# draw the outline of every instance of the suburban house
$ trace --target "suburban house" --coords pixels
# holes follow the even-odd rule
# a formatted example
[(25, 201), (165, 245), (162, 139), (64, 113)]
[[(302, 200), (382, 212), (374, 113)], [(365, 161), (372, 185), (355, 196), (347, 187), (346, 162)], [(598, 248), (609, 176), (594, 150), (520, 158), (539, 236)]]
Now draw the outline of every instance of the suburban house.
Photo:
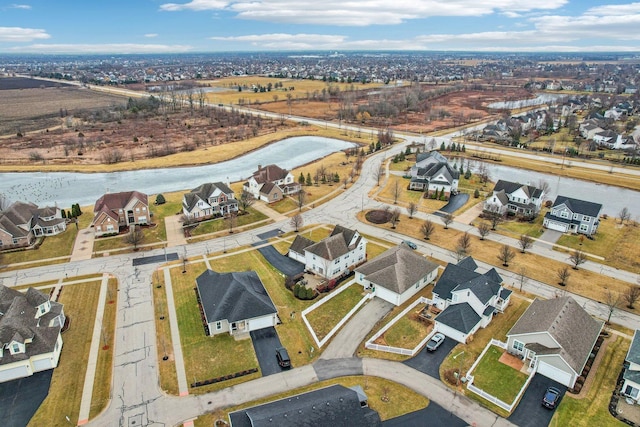
[(91, 225), (94, 229), (95, 236), (97, 237), (109, 234), (117, 234), (121, 228), (129, 227), (131, 225), (146, 225), (150, 223), (151, 214), (148, 208), (148, 195), (135, 191), (127, 191), (129, 192), (111, 193), (105, 194), (96, 201), (94, 208), (94, 218)]
[(56, 207), (48, 207), (40, 208), (36, 205), (31, 203), (15, 202), (6, 209), (0, 213), (0, 249), (5, 248), (21, 247), (28, 246), (33, 243), (36, 238), (42, 236), (51, 236), (59, 234), (66, 230), (66, 220), (62, 217), (61, 210)]
[(62, 304), (49, 300), (48, 296), (33, 288), (29, 288), (24, 294), (0, 284), (0, 382), (4, 382), (33, 375), (35, 373), (57, 367), (63, 343), (61, 335), (61, 330), (65, 322), (65, 317)]
[(366, 241), (357, 230), (352, 230), (336, 225), (330, 235), (319, 242), (314, 242), (297, 235), (288, 252), (289, 257), (305, 264), (305, 270), (318, 275), (327, 279), (334, 279), (350, 272), (352, 268), (366, 261)]
[(548, 300), (535, 299), (507, 334), (507, 350), (522, 357), (536, 372), (567, 386), (573, 388), (577, 379), (581, 374), (603, 327), (604, 323), (596, 320), (583, 309), (572, 297), (567, 296)]
[(444, 191), (445, 196), (448, 198), (452, 194), (456, 194), (458, 190), (459, 177), (460, 175), (459, 171), (451, 167), (445, 157), (435, 150), (428, 153), (418, 153), (416, 164), (410, 169), (411, 177), (409, 185), (409, 190), (414, 190), (425, 191), (428, 196)]
[(433, 304), (437, 309), (442, 310), (435, 318), (435, 330), (461, 343), (465, 343), (478, 329), (486, 327), (492, 320), (494, 315), (499, 312), (503, 312), (510, 302), (511, 291), (502, 286), (503, 280), (496, 270), (492, 269), (483, 274), (476, 272), (478, 266), (472, 257), (467, 257), (456, 264), (449, 263), (434, 287), (433, 292)]
[(183, 214), (189, 220), (200, 221), (217, 216), (224, 216), (238, 211), (238, 203), (233, 192), (226, 184), (219, 182), (213, 183), (206, 183), (199, 186), (183, 196)]
[(356, 281), (366, 289), (370, 290), (376, 296), (397, 306), (401, 305), (427, 285), (436, 279), (438, 272), (438, 264), (432, 262), (415, 252), (403, 243), (395, 247), (389, 249), (375, 258), (355, 268)]
[(262, 200), (268, 203), (275, 202), (290, 194), (295, 194), (301, 190), (301, 185), (295, 181), (294, 177), (290, 172), (279, 167), (276, 165), (272, 164), (264, 167), (259, 165), (257, 170), (243, 186), (243, 190), (251, 194), (257, 200)]
[(494, 187), (492, 195), (485, 201), (483, 208), (486, 212), (498, 213), (504, 215), (508, 213), (529, 218), (537, 216), (541, 208), (544, 195), (543, 190), (539, 189), (534, 186), (521, 184), (509, 181), (499, 180)]
[(621, 390), (622, 394), (628, 398), (633, 399), (637, 404), (640, 400), (640, 338), (638, 335), (638, 330), (636, 330), (630, 347), (625, 358), (623, 377), (624, 381)]
[(208, 269), (196, 279), (197, 292), (204, 320), (208, 328), (208, 335), (215, 335), (225, 333), (232, 335), (237, 335), (264, 328), (276, 326), (278, 320), (277, 311), (263, 284), (255, 271), (220, 273)]
[(368, 406), (367, 397), (361, 386), (347, 387), (337, 384), (289, 397), (230, 413), (229, 417), (231, 427), (260, 427), (270, 425), (281, 427), (296, 427), (300, 426), (331, 427), (343, 426), (356, 427), (372, 427), (383, 426), (379, 414)]
[(552, 230), (584, 234), (590, 236), (596, 233), (599, 223), (599, 219), (602, 208), (601, 204), (575, 199), (560, 195), (557, 196), (551, 209), (544, 217), (543, 226)]

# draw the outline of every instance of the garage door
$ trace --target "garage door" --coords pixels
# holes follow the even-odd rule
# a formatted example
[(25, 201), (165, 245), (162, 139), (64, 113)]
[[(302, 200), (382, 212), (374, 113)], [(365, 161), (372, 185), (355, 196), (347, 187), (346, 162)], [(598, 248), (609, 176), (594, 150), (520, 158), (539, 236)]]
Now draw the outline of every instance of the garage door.
[(271, 316), (266, 316), (264, 317), (252, 319), (249, 321), (249, 325), (248, 327), (249, 331), (252, 331), (268, 327), (273, 326), (273, 321)]
[(447, 325), (445, 325), (436, 321), (436, 324), (434, 328), (435, 331), (442, 333), (446, 336), (454, 340), (464, 344), (467, 338), (465, 334)]
[(38, 372), (44, 370), (53, 368), (52, 367), (52, 363), (50, 359), (46, 358), (47, 359), (42, 359), (34, 360), (33, 362), (33, 366), (34, 372)]
[(10, 369), (0, 371), (0, 382), (8, 381), (11, 380), (28, 376), (32, 374), (30, 371), (28, 366), (22, 365), (24, 366), (20, 366)]
[(551, 229), (552, 230), (563, 232), (567, 232), (567, 228), (565, 224), (549, 221), (547, 224), (547, 228)]
[(540, 361), (538, 364), (537, 372), (549, 378), (565, 385), (568, 387), (572, 387), (572, 374), (555, 367), (544, 362)]

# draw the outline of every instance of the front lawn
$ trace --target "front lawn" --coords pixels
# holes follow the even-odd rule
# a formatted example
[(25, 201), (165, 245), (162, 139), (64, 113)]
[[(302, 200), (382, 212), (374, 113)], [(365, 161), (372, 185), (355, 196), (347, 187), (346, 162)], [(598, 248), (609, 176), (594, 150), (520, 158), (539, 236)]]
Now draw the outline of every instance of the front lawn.
[(52, 258), (67, 257), (71, 255), (78, 230), (76, 228), (75, 224), (69, 224), (66, 231), (58, 235), (54, 236), (43, 237), (42, 243), (38, 249), (30, 249), (13, 252), (6, 252), (2, 254), (0, 264), (7, 265), (17, 263), (45, 260)]
[(474, 385), (504, 402), (511, 405), (527, 380), (527, 375), (499, 361), (500, 356), (506, 351), (496, 346), (491, 346), (481, 360), (472, 373), (474, 377)]
[[(519, 221), (513, 218), (501, 223), (497, 227), (497, 232), (511, 237), (518, 238), (522, 235), (527, 235), (537, 239), (543, 234), (544, 230), (542, 225), (545, 213), (548, 209), (543, 208), (542, 210), (533, 222), (525, 221)], [(480, 217), (477, 222), (483, 221)], [(488, 222), (488, 220), (483, 220)]]
[[(215, 219), (207, 220), (196, 224), (194, 229), (193, 227), (190, 232), (193, 237), (231, 229), (230, 228), (229, 220), (221, 218), (217, 218)], [(267, 216), (253, 208), (248, 208), (246, 214), (237, 215), (233, 228), (240, 227), (267, 219)]]
[(363, 291), (361, 286), (354, 283), (341, 293), (322, 305), (310, 312), (306, 316), (318, 339), (321, 340), (330, 332), (341, 319), (345, 317), (348, 313), (363, 297)]
[(426, 322), (420, 321), (417, 314), (425, 307), (424, 303), (417, 306), (391, 326), (379, 339), (382, 338), (385, 345), (407, 349), (413, 349), (425, 338), (432, 329), (432, 325), (428, 325)]

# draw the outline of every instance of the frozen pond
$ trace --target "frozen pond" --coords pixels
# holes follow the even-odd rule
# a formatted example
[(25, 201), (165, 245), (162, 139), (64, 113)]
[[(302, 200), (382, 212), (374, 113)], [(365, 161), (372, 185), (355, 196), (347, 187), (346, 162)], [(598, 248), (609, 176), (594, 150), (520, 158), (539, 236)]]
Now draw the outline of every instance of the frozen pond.
[(82, 205), (92, 205), (103, 193), (136, 190), (149, 194), (155, 194), (190, 189), (207, 182), (233, 182), (247, 179), (261, 165), (276, 164), (285, 169), (292, 169), (339, 151), (356, 146), (352, 143), (335, 139), (310, 136), (285, 139), (232, 160), (214, 164), (201, 166), (100, 173), (43, 172), (35, 173), (0, 173), (0, 191), (10, 201), (29, 201), (41, 206), (56, 204), (61, 207), (68, 207), (75, 203)]
[(551, 101), (552, 102), (566, 95), (552, 94), (538, 94), (536, 98), (520, 100), (499, 102), (492, 103), (488, 105), (488, 108), (497, 109), (515, 109), (534, 106), (541, 105)]

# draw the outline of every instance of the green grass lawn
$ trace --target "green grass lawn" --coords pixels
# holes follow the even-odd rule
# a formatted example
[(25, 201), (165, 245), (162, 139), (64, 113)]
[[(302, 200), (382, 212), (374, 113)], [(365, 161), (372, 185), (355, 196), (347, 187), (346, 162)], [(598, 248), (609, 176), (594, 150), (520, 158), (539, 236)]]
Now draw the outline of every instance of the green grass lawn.
[(567, 392), (561, 403), (556, 410), (549, 426), (558, 427), (570, 425), (576, 427), (599, 426), (624, 426), (625, 424), (612, 417), (608, 411), (608, 406), (619, 373), (630, 344), (628, 340), (614, 335), (609, 337), (605, 352), (595, 373), (595, 381), (590, 385), (585, 398), (576, 398)]
[(71, 255), (76, 236), (78, 232), (74, 224), (70, 224), (65, 232), (55, 236), (44, 237), (42, 243), (39, 248), (13, 252), (7, 252), (2, 254), (0, 264), (7, 265), (17, 263), (37, 261), (60, 257), (67, 257)]
[(431, 329), (425, 322), (419, 321), (416, 313), (423, 309), (425, 304), (418, 304), (413, 310), (408, 313), (387, 330), (383, 336), (386, 344), (390, 346), (408, 349), (412, 349), (420, 343), (428, 334)]
[(283, 214), (291, 211), (299, 209), (297, 200), (297, 196), (293, 195), (295, 196), (290, 197), (286, 197), (279, 201), (269, 205), (270, 208), (278, 212)]
[(500, 356), (504, 353), (504, 350), (495, 346), (491, 346), (481, 360), (472, 374), (474, 377), (474, 385), (508, 404), (512, 403), (527, 380), (527, 375), (499, 361)]
[(533, 222), (525, 221), (521, 222), (513, 219), (500, 223), (497, 227), (496, 233), (503, 234), (511, 237), (518, 238), (522, 235), (527, 235), (538, 239), (543, 234), (544, 230), (542, 225), (545, 213), (548, 209), (543, 208), (539, 215)]
[(363, 291), (361, 285), (353, 284), (329, 301), (307, 314), (307, 319), (311, 325), (319, 340), (322, 340), (331, 330), (363, 297)]
[[(152, 277), (153, 292), (157, 347), (157, 355), (159, 370), (159, 383), (162, 390), (169, 394), (178, 395), (179, 393), (175, 363), (172, 337), (171, 337), (169, 316), (167, 310), (167, 299), (164, 278), (164, 272), (161, 270), (157, 270)], [(162, 359), (167, 355), (167, 360)]]
[[(216, 219), (204, 221), (198, 224), (195, 228), (191, 230), (191, 234), (193, 237), (216, 232), (230, 229), (228, 220), (218, 218)], [(236, 217), (236, 224), (233, 228), (245, 226), (249, 224), (268, 219), (268, 217), (260, 212), (252, 208), (247, 208), (247, 214), (240, 215)]]

